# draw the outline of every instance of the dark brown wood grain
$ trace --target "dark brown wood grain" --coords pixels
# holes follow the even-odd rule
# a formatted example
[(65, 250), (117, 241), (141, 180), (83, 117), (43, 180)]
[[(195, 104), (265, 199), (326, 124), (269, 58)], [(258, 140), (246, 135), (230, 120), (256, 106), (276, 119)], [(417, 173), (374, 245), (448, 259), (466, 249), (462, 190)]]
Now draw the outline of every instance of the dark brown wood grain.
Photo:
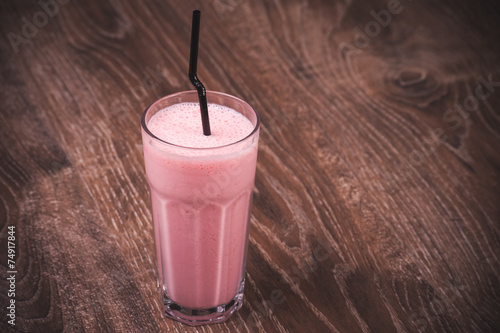
[[(0, 332), (498, 332), (500, 328), (500, 81), (500, 9), (497, 1), (293, 0), (128, 1), (110, 0), (69, 1), (61, 0), (21, 1), (0, 1), (0, 305)], [(154, 249), (148, 186), (144, 174), (139, 118), (145, 107), (161, 96), (191, 88), (187, 74), (192, 9), (203, 11), (198, 73), (206, 88), (233, 94), (249, 102), (261, 113), (262, 125), (251, 225), (244, 307), (224, 324), (191, 328), (164, 318), (156, 287)], [(8, 324), (7, 226), (16, 226), (16, 326)]]

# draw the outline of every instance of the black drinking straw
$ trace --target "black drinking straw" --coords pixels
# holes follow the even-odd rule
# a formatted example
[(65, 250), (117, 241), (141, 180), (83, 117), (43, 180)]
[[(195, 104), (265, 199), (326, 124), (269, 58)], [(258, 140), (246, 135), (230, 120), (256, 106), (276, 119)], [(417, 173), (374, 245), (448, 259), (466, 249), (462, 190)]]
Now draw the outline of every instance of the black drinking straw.
[(200, 18), (201, 12), (198, 10), (194, 10), (193, 13), (192, 25), (191, 42), (190, 50), (189, 73), (189, 78), (191, 82), (195, 87), (198, 93), (204, 135), (207, 136), (211, 135), (209, 120), (207, 101), (206, 95), (206, 91), (204, 86), (197, 76), (197, 68), (198, 48), (199, 40), (200, 22)]

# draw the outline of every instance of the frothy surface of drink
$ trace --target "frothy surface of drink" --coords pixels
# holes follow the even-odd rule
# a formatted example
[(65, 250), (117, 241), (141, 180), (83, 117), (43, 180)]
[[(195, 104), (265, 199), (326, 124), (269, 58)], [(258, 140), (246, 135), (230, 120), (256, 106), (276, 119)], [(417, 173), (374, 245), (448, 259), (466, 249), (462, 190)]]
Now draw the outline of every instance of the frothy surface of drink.
[(208, 104), (211, 132), (210, 136), (203, 135), (199, 103), (180, 103), (168, 107), (156, 113), (149, 121), (147, 127), (154, 135), (162, 140), (175, 145), (194, 148), (208, 148), (224, 146), (238, 141), (248, 136), (253, 131), (254, 126), (245, 116), (230, 108), (216, 104)]

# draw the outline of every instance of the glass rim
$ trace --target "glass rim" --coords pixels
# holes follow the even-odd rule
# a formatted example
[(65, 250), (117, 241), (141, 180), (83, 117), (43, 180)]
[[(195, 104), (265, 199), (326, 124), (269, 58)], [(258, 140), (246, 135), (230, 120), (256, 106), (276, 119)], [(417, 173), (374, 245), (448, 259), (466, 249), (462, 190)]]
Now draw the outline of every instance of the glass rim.
[(249, 106), (254, 113), (256, 117), (256, 123), (252, 131), (248, 135), (241, 139), (237, 141), (227, 144), (219, 146), (211, 147), (194, 147), (184, 146), (168, 142), (160, 138), (151, 132), (148, 127), (146, 123), (146, 116), (151, 107), (157, 103), (165, 99), (174, 97), (179, 95), (190, 94), (194, 94), (198, 96), (196, 90), (189, 90), (175, 93), (164, 96), (156, 100), (147, 107), (143, 113), (141, 117), (141, 127), (150, 137), (163, 144), (177, 148), (202, 151), (213, 150), (229, 147), (240, 143), (246, 140), (251, 137), (256, 133), (260, 126), (260, 117), (257, 111), (250, 104), (243, 100), (235, 96), (226, 93), (215, 91), (206, 90), (207, 98), (209, 94), (218, 95), (222, 97), (226, 97), (240, 102)]

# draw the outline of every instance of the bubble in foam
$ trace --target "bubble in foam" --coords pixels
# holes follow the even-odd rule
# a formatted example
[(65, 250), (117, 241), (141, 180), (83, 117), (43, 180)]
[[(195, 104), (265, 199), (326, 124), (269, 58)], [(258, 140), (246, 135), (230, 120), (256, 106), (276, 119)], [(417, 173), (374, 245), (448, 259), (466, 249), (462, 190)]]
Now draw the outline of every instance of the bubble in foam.
[(250, 134), (254, 127), (250, 121), (245, 116), (230, 108), (216, 104), (208, 104), (211, 131), (212, 135), (208, 136), (203, 135), (199, 104), (197, 103), (179, 103), (161, 110), (154, 115), (149, 121), (147, 125), (150, 131), (159, 138), (167, 142), (180, 146), (196, 148), (206, 148), (222, 146), (236, 142), (244, 138)]

